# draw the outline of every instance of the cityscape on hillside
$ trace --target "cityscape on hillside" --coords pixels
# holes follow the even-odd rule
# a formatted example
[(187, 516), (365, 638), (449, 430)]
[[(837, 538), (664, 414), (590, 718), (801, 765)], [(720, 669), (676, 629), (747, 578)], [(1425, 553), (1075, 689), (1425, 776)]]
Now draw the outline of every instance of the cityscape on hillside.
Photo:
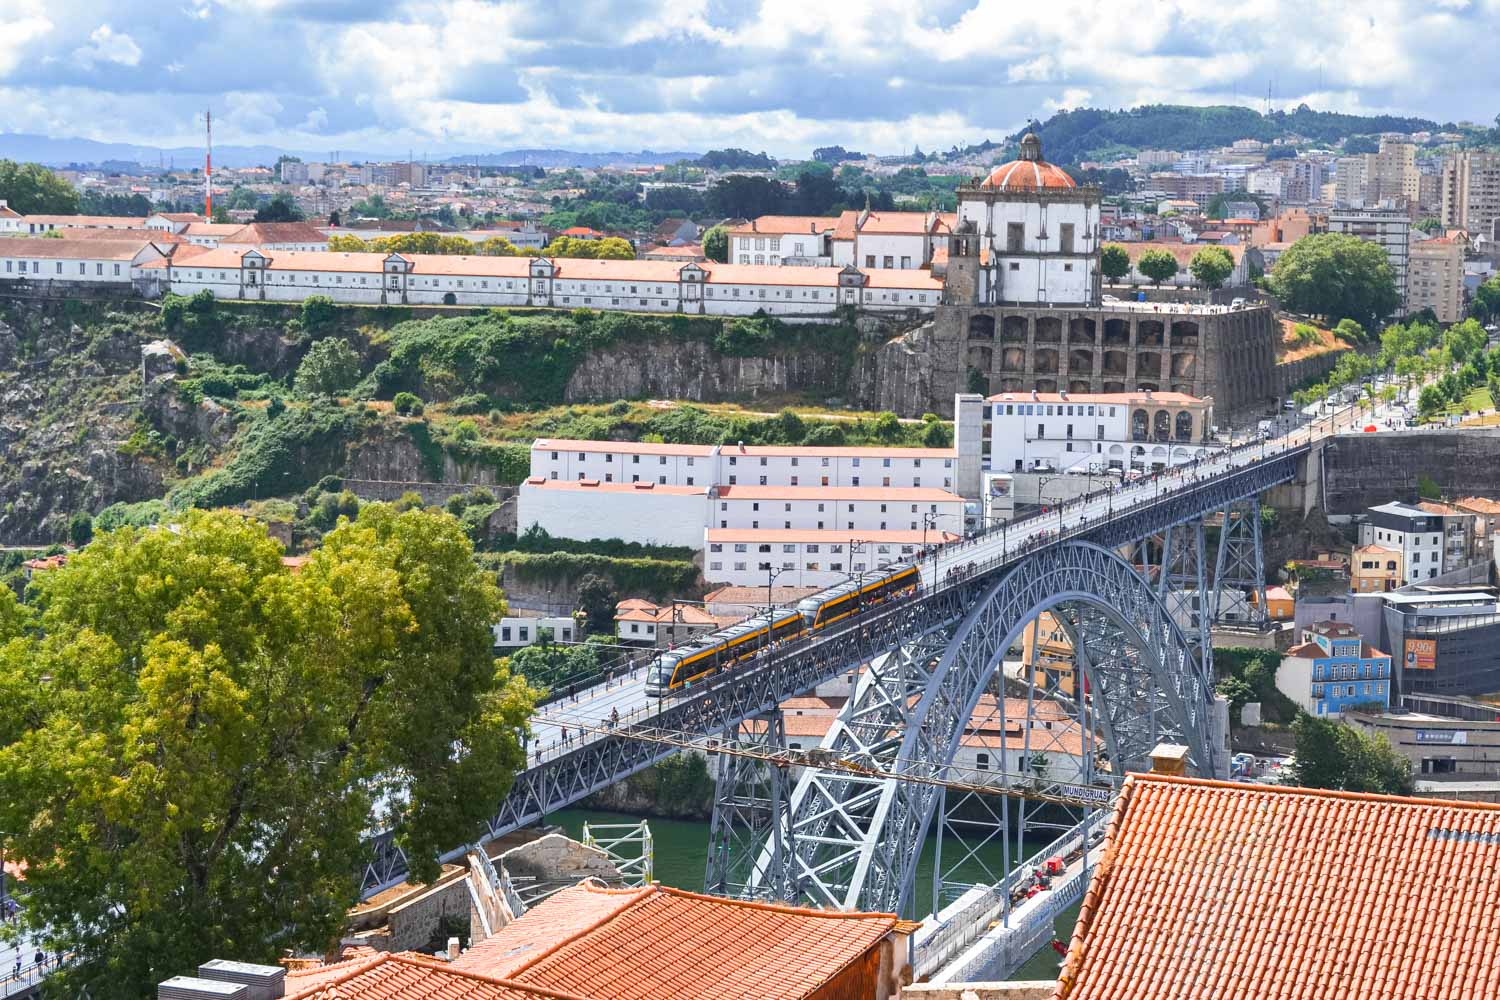
[(595, 6), (576, 21), (500, 0), (423, 7), (191, 3), (171, 19), (22, 3), (0, 37), (0, 323), (0, 998), (644, 1000), (1153, 1000), (1500, 997), (1500, 460), (1500, 78), (1458, 51), (1500, 29), (1490, 6), (1398, 4), (1384, 12), (1207, 9), (1193, 3), (1010, 13), (981, 2), (816, 10)]

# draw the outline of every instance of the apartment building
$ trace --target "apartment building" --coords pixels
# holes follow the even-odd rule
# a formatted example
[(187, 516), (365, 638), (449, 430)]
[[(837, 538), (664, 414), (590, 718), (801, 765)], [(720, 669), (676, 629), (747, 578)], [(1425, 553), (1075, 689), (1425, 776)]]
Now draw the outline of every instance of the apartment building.
[(1471, 234), (1493, 237), (1500, 216), (1500, 153), (1472, 151), (1462, 151), (1447, 159), (1441, 175), (1441, 221), (1445, 227), (1466, 229)]
[(1413, 313), (1430, 308), (1440, 323), (1456, 323), (1464, 316), (1464, 245), (1461, 239), (1446, 236), (1414, 243), (1409, 248), (1407, 292), (1407, 312)]
[(1377, 244), (1385, 251), (1392, 270), (1403, 315), (1406, 311), (1411, 222), (1406, 212), (1389, 209), (1354, 209), (1333, 210), (1328, 217), (1328, 232), (1355, 236), (1364, 241)]
[(1399, 551), (1401, 567), (1405, 570), (1404, 585), (1431, 579), (1467, 564), (1472, 550), (1475, 515), (1446, 505), (1428, 502), (1413, 505), (1398, 501), (1370, 508), (1359, 530), (1359, 542), (1362, 548), (1373, 545)]
[(1085, 474), (1091, 467), (1102, 475), (1111, 471), (1144, 470), (1188, 463), (1212, 446), (1213, 401), (1173, 392), (1153, 392), (1100, 394), (1031, 392), (1002, 393), (988, 398), (991, 410), (989, 469), (998, 472), (1052, 471)]

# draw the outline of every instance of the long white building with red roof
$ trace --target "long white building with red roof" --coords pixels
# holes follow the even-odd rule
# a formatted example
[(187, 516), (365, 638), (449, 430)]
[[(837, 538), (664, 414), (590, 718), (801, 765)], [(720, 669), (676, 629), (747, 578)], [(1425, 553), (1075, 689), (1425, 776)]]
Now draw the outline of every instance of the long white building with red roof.
[(290, 302), (321, 294), (343, 303), (493, 307), (577, 308), (700, 315), (775, 315), (817, 317), (848, 307), (872, 311), (932, 311), (941, 299), (942, 283), (927, 271), (893, 272), (847, 268), (798, 268), (690, 262), (364, 253), (282, 250), (222, 246), (167, 269), (170, 291), (189, 296), (205, 290), (219, 298)]

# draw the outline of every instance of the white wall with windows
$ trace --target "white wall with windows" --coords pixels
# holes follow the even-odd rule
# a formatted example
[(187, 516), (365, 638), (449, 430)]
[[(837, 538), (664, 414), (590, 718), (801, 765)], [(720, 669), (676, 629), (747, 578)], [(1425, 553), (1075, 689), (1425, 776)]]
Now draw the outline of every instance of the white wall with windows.
[(990, 398), (989, 468), (996, 472), (1048, 471), (1086, 471), (1090, 465), (1113, 470), (1144, 469), (1189, 463), (1215, 445), (1210, 438), (1213, 418), (1212, 402), (1177, 393), (1086, 394), (1080, 393), (1005, 393)]
[(710, 528), (855, 531), (859, 532), (896, 530), (921, 531), (926, 523), (931, 531), (963, 532), (964, 501), (956, 495), (938, 489), (725, 486), (711, 500)]
[(579, 638), (575, 621), (569, 617), (555, 617), (533, 618), (507, 616), (492, 626), (493, 646), (497, 649), (516, 649), (535, 644), (541, 637), (541, 629), (550, 630), (552, 642), (571, 643)]
[[(710, 528), (705, 532), (703, 574), (710, 583), (734, 586), (765, 587), (769, 573), (774, 575), (775, 587), (829, 587), (900, 562), (913, 562), (922, 556), (924, 540), (922, 531), (838, 531)], [(929, 530), (925, 539), (930, 545), (956, 536)]]

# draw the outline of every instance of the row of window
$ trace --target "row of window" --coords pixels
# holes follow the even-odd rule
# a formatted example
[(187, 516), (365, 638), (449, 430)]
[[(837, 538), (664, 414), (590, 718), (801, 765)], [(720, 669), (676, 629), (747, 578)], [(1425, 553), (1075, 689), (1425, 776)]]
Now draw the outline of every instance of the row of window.
[[(1004, 415), (1069, 416), (1096, 416), (1096, 406), (1080, 404), (1004, 404)], [(1116, 406), (1101, 406), (1097, 406), (1098, 416), (1114, 417), (1116, 413)], [(1000, 415), (1001, 404), (996, 404), (996, 414)]]
[[(606, 452), (598, 453), (578, 452), (577, 459), (581, 462), (588, 461), (593, 454), (602, 454), (606, 464), (613, 463), (614, 453)], [(890, 457), (884, 457), (880, 459), (882, 468), (892, 468), (894, 459)], [(819, 456), (820, 467), (827, 468), (831, 466), (832, 458)], [(790, 467), (800, 467), (800, 456), (790, 456)], [(923, 460), (919, 457), (910, 460), (913, 469), (921, 468)], [(862, 457), (852, 457), (850, 461), (853, 467), (862, 467)], [(729, 466), (737, 466), (739, 456), (732, 455), (727, 457)], [(768, 467), (769, 457), (760, 456), (757, 463), (761, 467)], [(948, 457), (943, 460), (943, 468), (950, 469), (954, 461)], [(560, 461), (560, 452), (551, 450), (550, 455), (552, 461)], [(640, 454), (631, 454), (631, 464), (640, 464)], [(664, 466), (668, 464), (668, 456), (658, 456), (658, 464)], [(684, 456), (688, 466), (694, 466), (696, 456)], [(908, 459), (899, 459), (904, 462)]]
[[(658, 485), (668, 485), (668, 477), (660, 474), (656, 480)], [(603, 482), (614, 482), (614, 473), (606, 472), (603, 476)], [(952, 489), (952, 477), (944, 477), (943, 488)], [(695, 476), (686, 476), (684, 485), (695, 486)], [(820, 476), (820, 485), (826, 487), (830, 485), (829, 476)], [(882, 477), (882, 487), (891, 487), (891, 476)], [(798, 476), (791, 476), (789, 486), (800, 486)], [(588, 478), (588, 473), (578, 471), (576, 479), (582, 481)], [(921, 478), (914, 477), (911, 486), (918, 489), (921, 485)], [(636, 484), (641, 481), (640, 475), (632, 474), (629, 481)], [(761, 476), (758, 481), (761, 486), (769, 485), (767, 476)], [(860, 477), (852, 477), (851, 486), (860, 487)], [(550, 480), (559, 480), (559, 473), (555, 470), (550, 472)], [(729, 485), (738, 485), (736, 476), (728, 476)], [(823, 509), (820, 503), (819, 510)]]
[[(28, 273), (28, 261), (6, 259), (5, 264), (5, 271), (9, 273)], [(43, 271), (43, 261), (34, 260), (30, 262), (30, 273), (40, 275)], [(105, 276), (105, 263), (95, 262), (95, 276)], [(64, 275), (64, 261), (54, 261), (55, 267), (53, 274)], [(87, 276), (87, 262), (78, 262), (78, 275)], [(112, 265), (112, 276), (122, 276), (121, 266), (118, 262)]]
[(1385, 696), (1385, 685), (1380, 683), (1365, 683), (1361, 685), (1355, 684), (1341, 685), (1337, 684), (1327, 685), (1325, 695), (1325, 685), (1317, 684), (1313, 685), (1311, 693), (1313, 698), (1349, 698), (1361, 696), (1370, 696), (1377, 697), (1383, 700)]
[[(729, 508), (729, 501), (721, 501), (721, 512), (727, 512)], [(784, 503), (784, 512), (792, 512), (793, 508), (792, 502)], [(910, 513), (919, 513), (919, 504), (910, 504)], [(752, 511), (761, 511), (761, 506), (760, 502), (752, 502)], [(881, 503), (879, 508), (881, 513), (889, 512), (887, 503)], [(825, 503), (819, 502), (817, 506), (817, 512), (825, 512)], [(854, 503), (848, 503), (847, 512), (854, 513), (856, 508)], [(935, 503), (930, 505), (930, 513), (937, 513), (939, 507)]]
[(1378, 668), (1371, 664), (1365, 664), (1361, 666), (1350, 665), (1316, 666), (1314, 673), (1314, 680), (1350, 680), (1364, 678), (1368, 679), (1388, 676), (1389, 664), (1383, 661)]
[[(877, 543), (874, 547), (877, 555), (888, 555), (897, 550), (905, 556), (915, 553), (915, 545), (908, 544)], [(845, 543), (831, 543), (826, 546), (830, 554), (840, 554), (844, 552)], [(822, 543), (808, 543), (801, 547), (809, 554), (819, 554)], [(785, 554), (795, 554), (798, 548), (798, 544), (781, 543), (781, 551)], [(745, 553), (749, 551), (749, 543), (732, 543), (734, 553)], [(767, 554), (772, 552), (773, 544), (761, 543), (756, 546), (757, 552)], [(725, 551), (723, 543), (710, 543), (710, 553), (721, 553)], [(856, 552), (862, 552), (870, 543), (856, 543), (853, 547)]]
[[(804, 563), (802, 569), (807, 572), (822, 572), (822, 564), (817, 561)], [(827, 571), (839, 573), (844, 572), (844, 563), (840, 561), (833, 561), (828, 564)], [(850, 572), (865, 572), (869, 568), (865, 562), (854, 562), (851, 567)], [(747, 561), (737, 561), (732, 563), (734, 572), (747, 572)], [(710, 571), (722, 571), (724, 567), (723, 561), (711, 561), (709, 565)], [(795, 562), (782, 562), (778, 568), (782, 570), (793, 570), (797, 568)], [(760, 572), (764, 572), (771, 568), (770, 563), (758, 563), (756, 569)]]
[[(871, 528), (867, 527), (857, 528), (854, 521), (847, 521), (845, 530), (901, 530), (900, 526), (894, 529), (885, 521), (879, 522), (878, 528)], [(838, 530), (835, 523), (834, 529), (828, 529), (826, 521), (820, 520), (816, 524), (816, 530)], [(911, 521), (905, 528), (914, 531), (919, 530), (919, 522)], [(785, 520), (780, 527), (785, 530), (791, 530), (794, 524), (789, 520)], [(749, 528), (758, 529), (762, 527), (760, 520), (752, 520)], [(728, 520), (721, 520), (719, 525), (720, 529), (729, 529)]]

